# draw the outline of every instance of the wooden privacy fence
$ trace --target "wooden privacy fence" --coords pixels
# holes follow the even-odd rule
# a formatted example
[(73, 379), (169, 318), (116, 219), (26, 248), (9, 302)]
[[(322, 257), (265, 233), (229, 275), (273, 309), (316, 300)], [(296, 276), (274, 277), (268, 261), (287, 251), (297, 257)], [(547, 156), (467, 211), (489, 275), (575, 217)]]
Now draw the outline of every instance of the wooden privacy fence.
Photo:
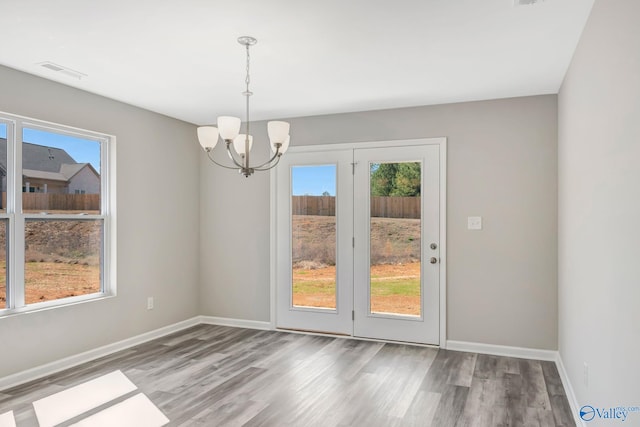
[(292, 196), (292, 211), (293, 215), (307, 215), (330, 216), (335, 216), (335, 196)]
[[(23, 211), (34, 211), (38, 210), (49, 211), (55, 210), (66, 211), (100, 211), (100, 194), (66, 194), (44, 193), (22, 193), (23, 207)], [(2, 207), (6, 209), (6, 192), (2, 192)]]
[[(409, 218), (420, 219), (420, 197), (371, 197), (371, 217), (400, 218)], [(293, 215), (304, 215), (335, 216), (335, 196), (292, 196), (292, 211)]]
[(419, 219), (420, 217), (421, 197), (371, 197), (371, 216), (374, 217), (399, 218), (406, 218)]

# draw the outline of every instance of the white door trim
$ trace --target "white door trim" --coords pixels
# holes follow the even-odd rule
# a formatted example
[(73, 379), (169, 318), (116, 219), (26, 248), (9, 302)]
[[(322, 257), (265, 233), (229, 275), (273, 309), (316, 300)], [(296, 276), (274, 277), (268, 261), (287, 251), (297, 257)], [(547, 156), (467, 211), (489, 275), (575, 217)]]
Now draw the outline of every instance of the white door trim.
[[(447, 313), (446, 309), (447, 258), (446, 232), (447, 228), (446, 213), (447, 199), (446, 195), (447, 159), (447, 137), (437, 137), (435, 138), (427, 138), (400, 140), (389, 140), (348, 143), (325, 144), (306, 146), (290, 147), (289, 152), (299, 153), (306, 152), (321, 152), (331, 150), (338, 150), (368, 148), (377, 148), (399, 146), (424, 145), (440, 145), (440, 251), (440, 310), (439, 314), (440, 348), (446, 348), (447, 336)], [(276, 183), (276, 167), (270, 171), (270, 298), (270, 321), (272, 329), (276, 329), (276, 286), (277, 282), (276, 247), (277, 226), (276, 213), (277, 200)]]

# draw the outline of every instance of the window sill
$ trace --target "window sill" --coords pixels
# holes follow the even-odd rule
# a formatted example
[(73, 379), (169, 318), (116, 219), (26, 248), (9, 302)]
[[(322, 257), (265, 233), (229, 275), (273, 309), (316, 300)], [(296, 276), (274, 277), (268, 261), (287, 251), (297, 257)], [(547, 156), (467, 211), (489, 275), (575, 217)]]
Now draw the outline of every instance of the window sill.
[(116, 296), (115, 294), (105, 293), (93, 293), (95, 294), (90, 294), (66, 298), (57, 300), (31, 304), (23, 307), (11, 309), (0, 309), (0, 320), (6, 317), (10, 317), (23, 314), (27, 314), (45, 311), (70, 306), (81, 304), (89, 302), (98, 301), (112, 298)]

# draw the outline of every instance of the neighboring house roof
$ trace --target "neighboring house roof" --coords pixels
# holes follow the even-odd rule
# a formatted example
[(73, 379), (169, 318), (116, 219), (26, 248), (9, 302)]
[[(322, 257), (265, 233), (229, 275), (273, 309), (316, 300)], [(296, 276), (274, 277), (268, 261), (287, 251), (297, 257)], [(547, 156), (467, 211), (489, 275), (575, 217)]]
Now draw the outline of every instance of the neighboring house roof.
[[(100, 176), (89, 163), (78, 163), (63, 149), (23, 142), (22, 147), (23, 176), (30, 178), (67, 182), (74, 176), (87, 166), (96, 176)], [(0, 137), (0, 173), (6, 174), (6, 170), (7, 148), (6, 139)]]
[(23, 176), (29, 178), (33, 178), (46, 180), (66, 182), (68, 180), (65, 176), (60, 173), (31, 170), (27, 169), (23, 169)]
[[(63, 149), (39, 145), (26, 142), (23, 142), (22, 149), (23, 169), (51, 172), (60, 172), (61, 164), (76, 164), (76, 161)], [(6, 170), (7, 148), (6, 139), (0, 138), (0, 163)]]
[(27, 169), (23, 169), (23, 175), (24, 177), (56, 181), (67, 182), (74, 176), (84, 168), (87, 167), (94, 172), (97, 177), (99, 175), (89, 163), (79, 163), (75, 164), (62, 164), (60, 172), (50, 172)]

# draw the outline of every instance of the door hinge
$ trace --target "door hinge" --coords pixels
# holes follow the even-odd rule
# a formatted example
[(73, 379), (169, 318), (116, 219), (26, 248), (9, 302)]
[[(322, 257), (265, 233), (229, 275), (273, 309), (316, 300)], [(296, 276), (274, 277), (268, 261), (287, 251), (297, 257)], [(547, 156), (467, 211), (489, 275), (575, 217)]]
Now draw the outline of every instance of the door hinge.
[(355, 312), (356, 311), (352, 310), (352, 320), (355, 320)]
[(355, 237), (352, 237), (352, 248), (355, 248)]
[(351, 163), (352, 167), (352, 174), (355, 175), (355, 168), (357, 164), (357, 162), (353, 162)]

